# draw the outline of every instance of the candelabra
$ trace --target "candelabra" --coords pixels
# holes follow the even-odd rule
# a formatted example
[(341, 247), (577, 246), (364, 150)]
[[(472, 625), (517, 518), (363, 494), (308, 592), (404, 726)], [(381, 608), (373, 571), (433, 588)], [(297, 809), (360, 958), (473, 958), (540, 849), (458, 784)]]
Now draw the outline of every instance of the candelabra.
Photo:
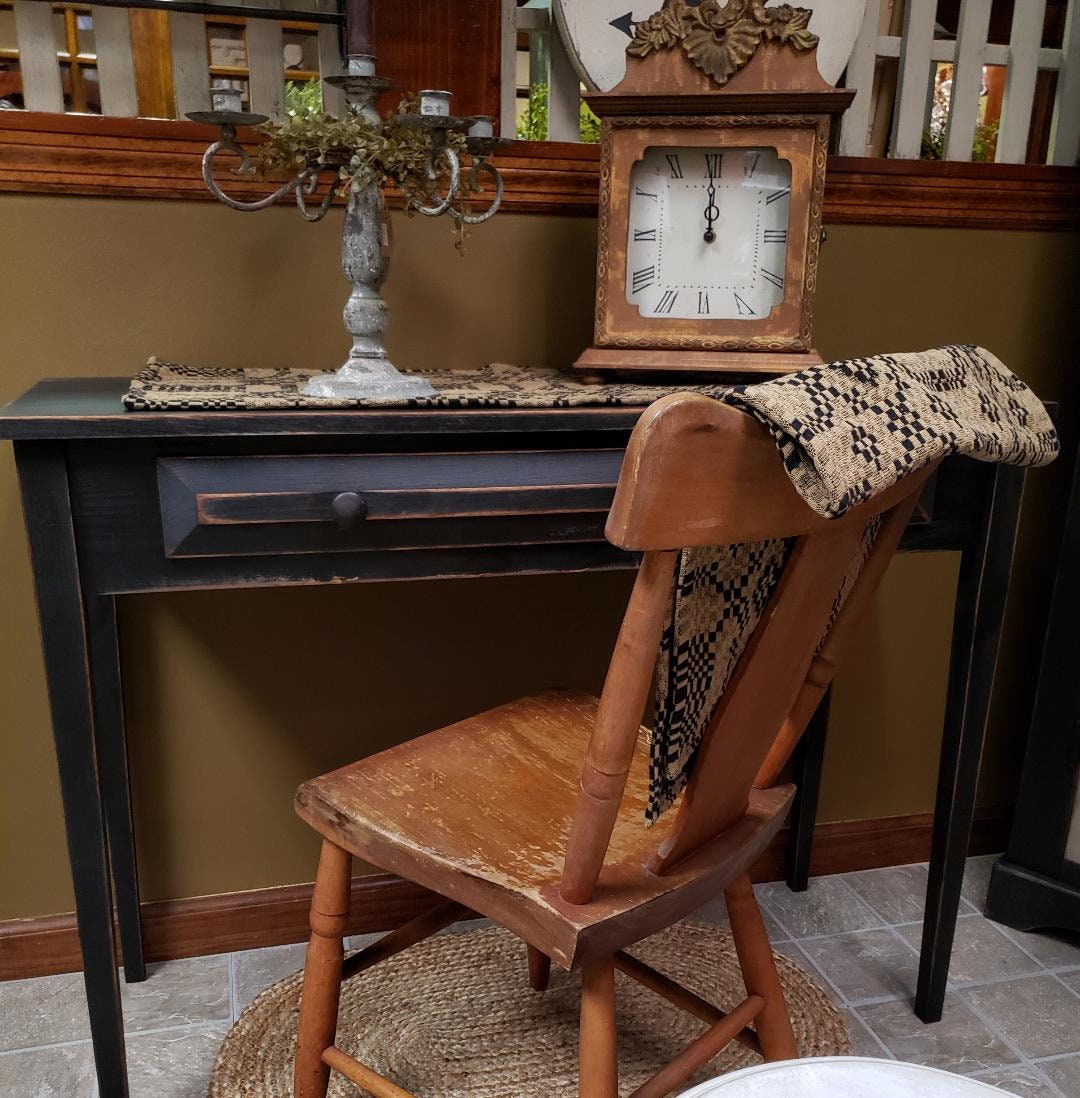
[[(349, 185), (342, 243), (342, 267), (353, 288), (344, 311), (345, 326), (353, 339), (348, 359), (337, 372), (312, 377), (304, 391), (311, 396), (372, 401), (391, 401), (435, 395), (435, 391), (423, 375), (403, 373), (390, 362), (384, 342), (389, 310), (380, 293), (389, 271), (389, 238), (381, 178)], [(493, 136), (493, 120), (486, 116), (455, 117), (451, 113), (451, 92), (421, 91), (418, 111), (397, 113), (393, 125), (425, 134), (428, 153), (422, 188), (401, 187), (407, 206), (428, 217), (450, 216), (465, 224), (476, 225), (493, 217), (502, 203), (504, 183), (488, 157), (502, 142)], [(238, 142), (237, 127), (266, 123), (267, 117), (243, 111), (241, 93), (231, 89), (214, 89), (211, 112), (191, 112), (187, 118), (220, 128), (220, 139), (205, 150), (202, 175), (210, 192), (222, 203), (238, 211), (261, 211), (293, 193), (300, 213), (307, 221), (318, 222), (330, 211), (341, 177), (356, 165), (354, 150), (342, 147), (309, 159), (297, 174), (265, 197), (246, 202), (227, 194), (215, 179), (215, 162), (224, 153), (240, 158), (236, 174), (252, 175), (256, 168), (248, 151)], [(345, 75), (326, 78), (326, 83), (342, 88), (350, 114), (381, 130), (383, 123), (373, 104), (376, 96), (392, 85), (376, 74), (371, 44), (371, 7), (367, 0), (352, 0), (347, 25), (349, 53)], [(485, 210), (473, 213), (461, 197), (481, 190), (484, 181), (494, 187), (494, 197)], [(319, 197), (320, 176), (333, 175), (328, 191)], [(458, 148), (463, 146), (472, 163), (463, 166)]]

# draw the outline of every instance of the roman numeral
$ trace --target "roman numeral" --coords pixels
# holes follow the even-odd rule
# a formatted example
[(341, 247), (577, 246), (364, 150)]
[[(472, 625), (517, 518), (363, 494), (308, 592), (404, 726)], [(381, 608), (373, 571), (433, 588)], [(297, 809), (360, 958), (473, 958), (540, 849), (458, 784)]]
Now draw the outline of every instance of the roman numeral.
[(774, 230), (766, 229), (764, 232), (764, 243), (769, 244), (773, 244), (786, 243), (788, 238), (788, 234), (786, 229), (780, 230)]
[(779, 275), (762, 268), (761, 273), (762, 277), (771, 284), (782, 290), (784, 286), (784, 279)]
[(655, 228), (646, 230), (634, 230), (634, 236), (633, 238), (635, 242), (656, 242), (657, 238), (657, 230)]
[(698, 309), (699, 315), (710, 315), (710, 307), (708, 294), (699, 290), (699, 296)]
[(675, 179), (683, 179), (683, 174), (678, 155), (676, 154), (665, 154), (668, 163), (671, 171), (671, 177)]
[(632, 277), (632, 291), (635, 295), (652, 285), (655, 280), (656, 269), (654, 265), (635, 272)]
[(655, 310), (656, 314), (670, 314), (674, 308), (678, 295), (678, 291), (666, 290), (663, 295)]
[(643, 191), (639, 186), (635, 192), (636, 196), (647, 197), (655, 200), (659, 197), (656, 193), (652, 193)]
[(771, 204), (789, 195), (791, 191), (790, 187), (773, 192), (766, 197), (766, 204)]
[(722, 171), (722, 166), (723, 154), (719, 153), (705, 153), (707, 176), (710, 178), (720, 178)]
[(756, 171), (761, 157), (761, 153), (753, 153), (748, 161), (746, 173), (746, 178), (751, 179)]
[(738, 313), (739, 316), (751, 316), (756, 315), (752, 307), (747, 303), (736, 293), (734, 295)]

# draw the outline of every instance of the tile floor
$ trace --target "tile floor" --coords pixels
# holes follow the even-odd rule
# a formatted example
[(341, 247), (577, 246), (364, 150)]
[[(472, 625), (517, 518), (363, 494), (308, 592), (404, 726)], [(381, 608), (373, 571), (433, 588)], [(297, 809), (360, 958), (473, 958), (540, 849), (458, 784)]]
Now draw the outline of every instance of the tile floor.
[[(1080, 1098), (1080, 939), (1011, 932), (989, 922), (979, 913), (993, 857), (969, 860), (944, 1021), (924, 1027), (911, 1012), (927, 870), (917, 865), (816, 879), (807, 894), (791, 894), (782, 883), (759, 886), (758, 892), (775, 947), (814, 974), (849, 1018), (855, 1054), (898, 1058), (968, 1074), (1024, 1098)], [(204, 1098), (209, 1071), (217, 1046), (235, 1017), (266, 985), (302, 967), (302, 945), (155, 965), (147, 983), (123, 987), (133, 1098)], [(80, 975), (76, 974), (0, 984), (0, 1097), (5, 1098), (94, 1098), (95, 1090)], [(704, 910), (705, 917), (724, 920), (721, 903)]]

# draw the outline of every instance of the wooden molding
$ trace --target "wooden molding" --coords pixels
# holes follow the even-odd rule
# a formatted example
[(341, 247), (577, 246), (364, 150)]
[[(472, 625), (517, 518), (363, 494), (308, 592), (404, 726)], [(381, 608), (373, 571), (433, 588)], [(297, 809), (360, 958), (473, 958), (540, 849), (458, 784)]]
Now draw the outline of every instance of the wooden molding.
[[(183, 900), (150, 902), (143, 905), (143, 928), (147, 960), (153, 962), (305, 941), (312, 885), (295, 885)], [(922, 814), (818, 825), (811, 873), (816, 876), (924, 861), (930, 854), (932, 815)], [(0, 923), (0, 981), (4, 981), (80, 970), (81, 966), (74, 915), (60, 915)], [(349, 935), (391, 930), (429, 909), (436, 901), (434, 893), (396, 877), (381, 874), (354, 879)], [(969, 847), (972, 855), (998, 852), (1006, 845), (1011, 809), (990, 807), (977, 813)], [(757, 882), (783, 878), (789, 831), (785, 828), (754, 867), (753, 876)]]
[[(216, 135), (214, 129), (185, 121), (163, 121), (7, 111), (0, 113), (0, 192), (212, 201), (201, 179), (201, 156)], [(996, 165), (833, 157), (829, 162), (824, 215), (825, 223), (1057, 230), (1080, 230), (1080, 169), (1031, 165)], [(593, 216), (597, 215), (600, 171), (599, 145), (519, 142), (508, 147), (496, 159), (507, 185), (506, 211)], [(266, 193), (265, 184), (237, 181), (233, 185), (238, 198), (252, 198)]]

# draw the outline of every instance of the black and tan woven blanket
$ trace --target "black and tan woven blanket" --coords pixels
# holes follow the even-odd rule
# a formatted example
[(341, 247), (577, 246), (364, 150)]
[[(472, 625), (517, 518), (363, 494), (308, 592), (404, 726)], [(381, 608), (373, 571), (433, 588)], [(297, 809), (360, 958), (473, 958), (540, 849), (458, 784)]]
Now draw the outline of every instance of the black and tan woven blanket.
[[(985, 461), (1034, 466), (1050, 463), (1058, 453), (1058, 439), (1043, 406), (1031, 391), (989, 352), (972, 346), (951, 346), (916, 354), (886, 355), (825, 365), (764, 383), (740, 387), (694, 386), (757, 417), (774, 434), (787, 471), (801, 497), (820, 515), (837, 516), (943, 455), (964, 454)], [(658, 665), (657, 722), (652, 738), (651, 797), (646, 819), (653, 821), (671, 805), (684, 786), (705, 726), (764, 610), (787, 559), (789, 543), (777, 541), (687, 551), (682, 554), (671, 615), (662, 639)], [(133, 411), (153, 409), (272, 409), (355, 406), (355, 403), (303, 397), (302, 388), (312, 374), (286, 370), (231, 370), (183, 367), (155, 359), (133, 381), (124, 403)], [(429, 373), (438, 396), (401, 403), (411, 407), (549, 407), (643, 405), (684, 386), (586, 385), (556, 372), (495, 366), (473, 373)], [(864, 533), (862, 554), (838, 593), (829, 624), (839, 611), (877, 532), (873, 525)]]
[[(902, 477), (948, 454), (964, 454), (983, 461), (1034, 466), (1048, 464), (1059, 452), (1058, 438), (1043, 405), (1029, 388), (988, 351), (970, 346), (950, 346), (916, 354), (885, 355), (824, 365), (761, 384), (735, 387), (721, 398), (758, 418), (774, 435), (788, 473), (801, 497), (819, 514), (836, 517), (895, 483)], [(649, 822), (669, 808), (685, 785), (694, 756), (708, 722), (784, 568), (790, 545), (782, 540), (683, 552), (671, 616), (662, 640), (658, 666), (657, 723), (653, 734)], [(827, 629), (831, 627), (872, 545), (878, 523), (871, 523), (863, 536), (862, 551), (837, 595)]]

